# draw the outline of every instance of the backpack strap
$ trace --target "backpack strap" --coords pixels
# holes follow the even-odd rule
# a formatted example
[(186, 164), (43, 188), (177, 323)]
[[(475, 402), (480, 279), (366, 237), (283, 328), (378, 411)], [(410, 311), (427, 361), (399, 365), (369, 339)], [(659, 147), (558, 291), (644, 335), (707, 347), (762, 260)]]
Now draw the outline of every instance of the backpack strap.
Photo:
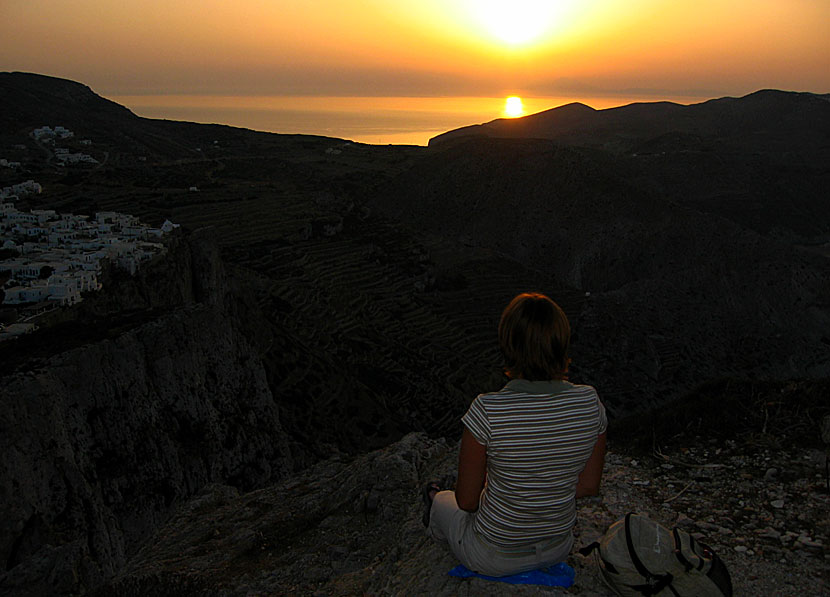
[(647, 579), (655, 578), (651, 573), (645, 566), (639, 557), (634, 546), (631, 531), (631, 525), (630, 520), (633, 513), (629, 513), (625, 515), (624, 524), (626, 543), (629, 555), (638, 573)]
[(667, 587), (675, 596), (680, 597), (671, 584), (674, 577), (669, 573), (662, 575), (656, 575), (649, 572), (636, 552), (633, 542), (630, 520), (632, 513), (628, 513), (625, 518), (624, 525), (625, 531), (626, 543), (630, 558), (638, 573), (645, 578), (647, 584), (639, 585), (629, 585), (632, 589), (641, 593), (647, 597), (655, 595)]
[(600, 547), (600, 543), (597, 540), (577, 550), (582, 556), (588, 556), (592, 552)]
[[(694, 568), (693, 564), (682, 554), (683, 545), (682, 540), (679, 534), (677, 527), (673, 527), (672, 531), (675, 543), (674, 553), (677, 558), (684, 567), (687, 573)], [(693, 540), (690, 535), (690, 539)]]
[[(699, 562), (696, 570), (702, 570), (704, 566), (705, 562), (704, 558), (700, 556), (697, 556)], [(698, 552), (695, 550), (695, 540), (693, 536), (689, 534), (690, 547), (695, 554)]]
[[(581, 555), (586, 557), (596, 550), (600, 548), (601, 544), (597, 541), (595, 541), (577, 550)], [(619, 573), (615, 566), (610, 562), (603, 558), (600, 551), (597, 555), (602, 562), (605, 568), (610, 572), (614, 574), (619, 574)]]

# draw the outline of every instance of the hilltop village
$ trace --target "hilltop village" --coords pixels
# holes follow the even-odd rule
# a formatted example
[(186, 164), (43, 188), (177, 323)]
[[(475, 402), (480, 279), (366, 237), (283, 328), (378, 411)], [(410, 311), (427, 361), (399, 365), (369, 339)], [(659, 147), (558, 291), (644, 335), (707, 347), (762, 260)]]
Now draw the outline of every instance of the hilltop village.
[[(95, 212), (94, 216), (63, 213), (48, 209), (21, 210), (16, 207), (22, 196), (42, 193), (42, 186), (32, 179), (0, 189), (0, 311), (0, 342), (37, 328), (34, 321), (40, 314), (62, 306), (71, 306), (83, 300), (83, 293), (98, 291), (103, 287), (99, 279), (105, 261), (133, 275), (144, 261), (165, 253), (162, 237), (179, 227), (168, 220), (158, 227), (146, 226), (136, 216), (110, 211)], [(67, 138), (73, 134), (62, 126), (53, 128), (43, 127), (32, 132), (33, 139), (53, 142), (55, 138)], [(97, 162), (84, 154), (57, 153), (56, 157), (69, 156), (68, 163)], [(14, 167), (15, 163), (4, 160), (3, 166)]]

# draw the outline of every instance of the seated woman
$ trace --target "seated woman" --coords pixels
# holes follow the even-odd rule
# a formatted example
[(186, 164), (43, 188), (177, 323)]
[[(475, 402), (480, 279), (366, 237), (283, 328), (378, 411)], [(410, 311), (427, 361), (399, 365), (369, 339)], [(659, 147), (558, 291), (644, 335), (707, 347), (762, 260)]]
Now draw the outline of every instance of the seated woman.
[(509, 381), (501, 391), (478, 395), (464, 416), (456, 491), (443, 491), (433, 482), (424, 491), (428, 502), (425, 522), (433, 539), (447, 542), (454, 555), (469, 569), (489, 576), (504, 576), (555, 564), (566, 559), (573, 544), (572, 528), (576, 519), (575, 498), (598, 494), (604, 461), (607, 423), (604, 408), (593, 387), (567, 382), (570, 327), (564, 312), (546, 295), (525, 293), (514, 298), (503, 312), (497, 333)]

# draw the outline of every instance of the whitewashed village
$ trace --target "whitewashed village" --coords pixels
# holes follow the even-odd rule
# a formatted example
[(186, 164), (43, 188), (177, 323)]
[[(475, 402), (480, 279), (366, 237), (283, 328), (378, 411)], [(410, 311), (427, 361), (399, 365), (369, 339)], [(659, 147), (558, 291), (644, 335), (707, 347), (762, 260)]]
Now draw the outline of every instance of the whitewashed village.
[[(162, 237), (179, 227), (168, 220), (158, 228), (145, 225), (136, 216), (110, 211), (100, 211), (91, 216), (57, 212), (49, 209), (20, 210), (17, 206), (22, 196), (42, 193), (42, 186), (32, 179), (0, 189), (0, 277), (3, 298), (1, 307), (26, 307), (26, 317), (12, 323), (0, 323), (0, 342), (37, 329), (36, 316), (52, 309), (74, 305), (82, 301), (84, 293), (99, 291), (103, 287), (99, 280), (105, 261), (134, 275), (141, 263), (166, 252)], [(65, 138), (73, 133), (61, 127), (43, 127), (32, 132), (35, 140)], [(90, 162), (81, 155), (71, 155), (70, 163)], [(3, 160), (2, 166), (14, 167), (14, 163)]]
[[(32, 131), (31, 136), (38, 142), (45, 145), (54, 145), (57, 140), (64, 140), (74, 138), (74, 133), (62, 126), (57, 126), (53, 128), (48, 126), (44, 126)], [(98, 160), (87, 154), (78, 152), (71, 152), (66, 148), (55, 147), (54, 152), (55, 158), (62, 164), (99, 164)], [(92, 142), (88, 139), (82, 139), (78, 143), (83, 146), (91, 146)]]

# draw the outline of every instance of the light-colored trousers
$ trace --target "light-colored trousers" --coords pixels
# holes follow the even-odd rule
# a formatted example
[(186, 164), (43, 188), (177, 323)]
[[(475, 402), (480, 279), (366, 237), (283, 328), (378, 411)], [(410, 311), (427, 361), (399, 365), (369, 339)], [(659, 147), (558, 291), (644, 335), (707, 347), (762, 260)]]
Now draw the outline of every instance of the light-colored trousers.
[(457, 503), (454, 491), (442, 491), (436, 494), (431, 507), (428, 534), (435, 540), (448, 543), (449, 548), (459, 561), (472, 571), (489, 576), (504, 576), (557, 564), (567, 558), (573, 544), (573, 537), (571, 533), (559, 540), (550, 540), (519, 550), (502, 550), (490, 544), (474, 531), (475, 514), (460, 509)]

